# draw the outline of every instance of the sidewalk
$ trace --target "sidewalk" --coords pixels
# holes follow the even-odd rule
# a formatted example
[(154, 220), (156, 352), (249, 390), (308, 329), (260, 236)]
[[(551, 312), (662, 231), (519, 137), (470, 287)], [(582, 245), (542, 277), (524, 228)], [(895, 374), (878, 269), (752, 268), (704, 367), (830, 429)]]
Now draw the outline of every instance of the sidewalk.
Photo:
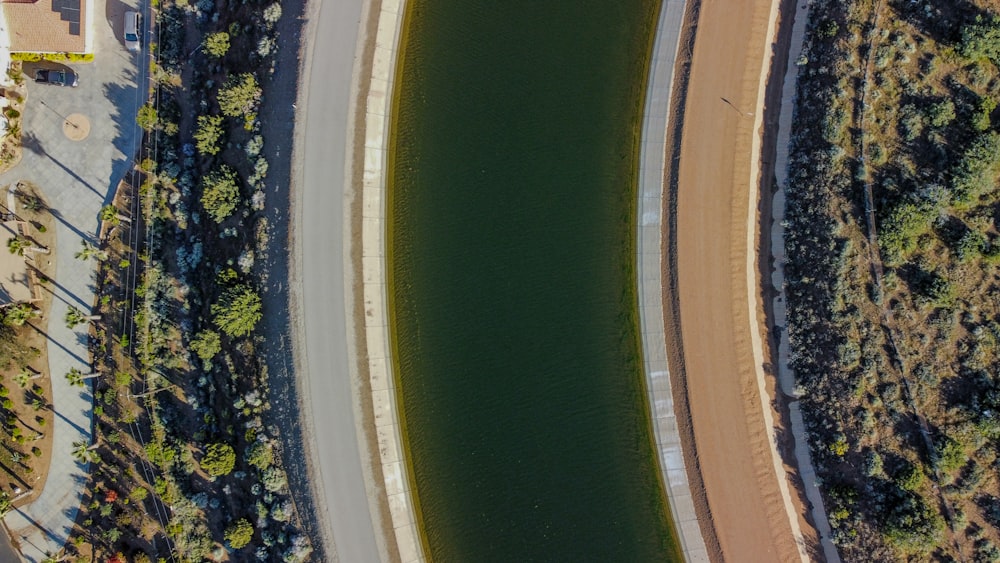
[[(99, 209), (112, 197), (115, 185), (131, 165), (139, 140), (134, 119), (139, 102), (135, 56), (124, 52), (112, 26), (120, 25), (121, 15), (105, 5), (105, 0), (95, 0), (92, 13), (101, 14), (94, 23), (96, 58), (94, 63), (73, 66), (81, 76), (78, 88), (59, 88), (30, 84), (23, 125), (26, 144), (20, 164), (0, 177), (0, 187), (27, 180), (40, 188), (53, 210), (57, 211), (55, 280), (53, 305), (48, 317), (48, 355), (55, 413), (52, 462), (44, 489), (33, 502), (8, 514), (5, 520), (26, 561), (38, 561), (58, 552), (66, 542), (80, 506), (89, 476), (88, 467), (77, 462), (71, 455), (73, 442), (92, 441), (92, 396), (89, 390), (71, 386), (63, 375), (73, 367), (87, 374), (90, 370), (86, 324), (69, 330), (63, 320), (70, 305), (89, 312), (95, 301), (93, 276), (95, 264), (74, 259), (84, 237), (93, 240), (97, 234)], [(90, 134), (83, 141), (72, 141), (63, 134), (63, 121), (74, 113), (90, 121)]]

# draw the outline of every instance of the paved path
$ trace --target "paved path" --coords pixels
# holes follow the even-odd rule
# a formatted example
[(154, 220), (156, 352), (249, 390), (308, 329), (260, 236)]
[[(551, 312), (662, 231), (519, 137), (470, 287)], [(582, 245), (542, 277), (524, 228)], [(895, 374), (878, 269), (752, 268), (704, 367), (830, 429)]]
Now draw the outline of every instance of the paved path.
[(372, 519), (362, 454), (357, 391), (352, 372), (353, 350), (348, 341), (353, 335), (345, 307), (350, 286), (345, 284), (346, 249), (349, 242), (349, 229), (345, 231), (345, 199), (350, 181), (347, 162), (349, 146), (352, 105), (357, 86), (353, 76), (364, 38), (358, 39), (365, 7), (365, 0), (318, 0), (311, 2), (304, 36), (307, 42), (299, 104), (300, 112), (296, 144), (297, 160), (292, 175), (295, 180), (296, 262), (299, 268), (298, 308), (303, 336), (296, 340), (302, 371), (303, 400), (308, 402), (303, 417), (310, 429), (305, 438), (316, 462), (316, 504), (327, 541), (326, 552), (330, 561), (353, 562), (374, 562), (382, 559), (379, 542)]
[[(58, 251), (52, 307), (48, 325), (48, 355), (56, 417), (52, 431), (54, 448), (48, 479), (40, 496), (28, 505), (9, 514), (5, 520), (27, 561), (37, 561), (62, 549), (80, 507), (89, 468), (76, 462), (71, 453), (73, 442), (92, 441), (92, 396), (89, 389), (72, 387), (63, 375), (74, 367), (86, 373), (90, 371), (86, 325), (70, 331), (62, 321), (70, 305), (89, 312), (94, 302), (94, 262), (84, 263), (73, 258), (84, 238), (93, 240), (97, 233), (99, 209), (112, 197), (114, 187), (129, 167), (139, 139), (134, 118), (138, 105), (136, 56), (125, 51), (119, 40), (124, 4), (94, 1), (96, 62), (72, 66), (81, 75), (77, 89), (30, 84), (23, 124), (25, 148), (21, 163), (0, 177), (0, 187), (23, 179), (38, 185), (57, 214), (56, 241)], [(79, 113), (89, 117), (91, 132), (85, 141), (72, 141), (63, 133), (64, 118)]]
[[(808, 0), (798, 0), (795, 13), (787, 66), (784, 78), (778, 128), (775, 164), (775, 174), (779, 188), (773, 197), (772, 212), (771, 244), (774, 267), (771, 277), (772, 283), (777, 292), (773, 302), (775, 325), (783, 328), (787, 326), (784, 286), (784, 270), (787, 260), (785, 252), (784, 225), (789, 149), (798, 72), (797, 62), (802, 51), (805, 29), (808, 18)], [(789, 365), (790, 346), (787, 329), (779, 332), (778, 365), (778, 381), (783, 393), (790, 398), (789, 403), (792, 433), (794, 437), (796, 462), (805, 487), (806, 495), (812, 507), (812, 518), (819, 534), (825, 558), (828, 563), (839, 563), (840, 559), (832, 538), (829, 522), (817, 484), (799, 402), (795, 393), (795, 377)]]
[(666, 140), (674, 72), (674, 65), (685, 8), (685, 0), (665, 0), (661, 10), (653, 51), (643, 123), (638, 196), (638, 253), (639, 277), (638, 282), (644, 363), (655, 438), (672, 515), (678, 527), (679, 538), (686, 560), (690, 562), (709, 561), (708, 555), (693, 503), (674, 411), (669, 369), (667, 363), (662, 296), (663, 194), (665, 188)]

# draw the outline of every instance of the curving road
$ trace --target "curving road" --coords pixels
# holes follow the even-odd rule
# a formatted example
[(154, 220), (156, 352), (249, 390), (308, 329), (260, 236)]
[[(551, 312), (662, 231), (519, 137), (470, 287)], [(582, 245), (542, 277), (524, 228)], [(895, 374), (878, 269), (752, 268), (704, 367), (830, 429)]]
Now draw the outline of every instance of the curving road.
[(324, 531), (328, 560), (347, 562), (374, 562), (382, 559), (372, 521), (355, 413), (357, 400), (348, 348), (349, 328), (346, 309), (345, 248), (350, 237), (344, 226), (347, 155), (356, 53), (360, 53), (359, 34), (365, 12), (365, 0), (317, 1), (309, 3), (305, 34), (306, 48), (300, 92), (293, 177), (295, 194), (295, 256), (299, 271), (295, 301), (300, 315), (296, 345), (302, 370), (308, 445), (314, 457), (316, 505)]

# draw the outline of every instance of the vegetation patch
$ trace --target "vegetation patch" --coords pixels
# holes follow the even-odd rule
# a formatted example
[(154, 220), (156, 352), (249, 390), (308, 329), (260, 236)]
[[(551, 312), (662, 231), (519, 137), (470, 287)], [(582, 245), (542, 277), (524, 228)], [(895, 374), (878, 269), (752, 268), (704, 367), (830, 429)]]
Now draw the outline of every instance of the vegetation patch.
[(997, 189), (1000, 172), (1000, 24), (996, 3), (978, 0), (966, 2), (828, 0), (813, 2), (799, 75), (796, 115), (790, 158), (786, 236), (788, 316), (792, 356), (814, 458), (838, 548), (844, 560), (1000, 561), (997, 463), (1000, 452), (1000, 197)]

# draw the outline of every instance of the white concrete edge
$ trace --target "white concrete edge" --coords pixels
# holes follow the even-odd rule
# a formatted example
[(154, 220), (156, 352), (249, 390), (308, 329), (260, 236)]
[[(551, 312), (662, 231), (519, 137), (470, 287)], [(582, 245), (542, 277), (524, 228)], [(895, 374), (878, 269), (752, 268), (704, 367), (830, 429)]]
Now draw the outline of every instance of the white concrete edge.
[(383, 0), (378, 20), (374, 55), (364, 118), (365, 135), (363, 184), (362, 255), (363, 295), (366, 310), (374, 312), (365, 316), (365, 330), (376, 431), (384, 482), (396, 544), (403, 563), (425, 562), (407, 471), (392, 368), (387, 286), (386, 242), (387, 226), (386, 222), (388, 141), (395, 67), (405, 0)]
[[(797, 62), (803, 50), (810, 0), (797, 0), (791, 40), (782, 91), (776, 146), (775, 171), (778, 186), (778, 190), (773, 197), (771, 235), (772, 256), (774, 264), (771, 281), (777, 291), (773, 303), (775, 325), (782, 328), (780, 332), (777, 365), (779, 383), (783, 392), (790, 397), (797, 397), (795, 390), (795, 376), (788, 363), (790, 348), (787, 327), (784, 269), (786, 265), (784, 227), (788, 173), (788, 155), (791, 139), (792, 120), (797, 99), (796, 92), (799, 68)], [(790, 422), (795, 444), (795, 456), (807, 498), (812, 507), (813, 520), (818, 532), (827, 563), (840, 563), (839, 553), (833, 543), (831, 530), (821, 495), (816, 482), (816, 477), (798, 398), (790, 401)]]
[(637, 219), (638, 296), (644, 367), (653, 430), (662, 477), (679, 542), (687, 562), (708, 562), (709, 558), (690, 490), (682, 446), (673, 408), (673, 397), (667, 360), (662, 293), (663, 194), (665, 187), (666, 149), (670, 104), (675, 71), (674, 66), (686, 4), (686, 0), (664, 0), (661, 6), (651, 58), (644, 110), (640, 154)]
[(757, 307), (757, 299), (762, 288), (758, 284), (758, 200), (760, 196), (760, 168), (763, 134), (763, 120), (769, 71), (772, 64), (778, 21), (780, 14), (780, 0), (771, 0), (767, 31), (761, 48), (766, 55), (762, 57), (758, 84), (757, 101), (754, 109), (750, 160), (749, 197), (746, 222), (747, 228), (747, 257), (746, 274), (747, 278), (749, 331), (755, 365), (755, 376), (762, 415), (764, 419), (773, 473), (777, 481), (784, 511), (799, 553), (800, 560), (804, 563), (809, 561), (808, 550), (800, 524), (796, 507), (792, 500), (788, 474), (784, 468), (782, 457), (777, 446), (775, 417), (771, 404), (771, 396), (766, 389), (765, 361)]

